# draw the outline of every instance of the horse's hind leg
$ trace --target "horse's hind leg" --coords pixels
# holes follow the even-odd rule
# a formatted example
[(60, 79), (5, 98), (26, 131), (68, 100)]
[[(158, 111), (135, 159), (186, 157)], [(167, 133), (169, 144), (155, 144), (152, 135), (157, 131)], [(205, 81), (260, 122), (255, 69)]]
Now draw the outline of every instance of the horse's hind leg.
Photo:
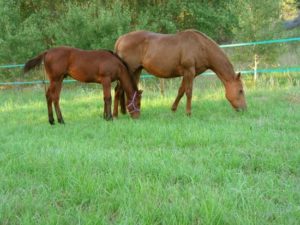
[(54, 125), (53, 109), (52, 106), (52, 98), (50, 85), (46, 93), (47, 106), (48, 110), (48, 119), (50, 124), (53, 125)]
[(62, 85), (62, 81), (55, 81), (51, 80), (50, 83), (49, 87), (46, 94), (48, 110), (49, 123), (52, 125), (54, 124), (54, 121), (52, 103), (54, 104), (54, 105), (57, 117), (59, 123), (64, 123), (64, 121), (60, 110), (59, 101), (59, 97)]
[(55, 82), (54, 87), (53, 96), (53, 100), (56, 113), (58, 122), (61, 124), (64, 124), (64, 122), (62, 114), (60, 108), (59, 102), (60, 94), (62, 86), (62, 80), (60, 81)]
[(179, 103), (184, 94), (185, 90), (184, 80), (183, 78), (180, 86), (181, 87), (179, 87), (177, 96), (173, 104), (172, 105), (171, 110), (175, 112), (177, 109)]

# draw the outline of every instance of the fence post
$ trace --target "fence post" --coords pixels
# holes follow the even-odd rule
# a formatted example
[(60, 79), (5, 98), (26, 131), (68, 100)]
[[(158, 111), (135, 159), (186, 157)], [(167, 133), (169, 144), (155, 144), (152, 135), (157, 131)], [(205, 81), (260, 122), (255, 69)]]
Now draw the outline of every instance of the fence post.
[(259, 61), (258, 60), (258, 56), (256, 53), (254, 56), (254, 81), (256, 81), (258, 76), (257, 70)]

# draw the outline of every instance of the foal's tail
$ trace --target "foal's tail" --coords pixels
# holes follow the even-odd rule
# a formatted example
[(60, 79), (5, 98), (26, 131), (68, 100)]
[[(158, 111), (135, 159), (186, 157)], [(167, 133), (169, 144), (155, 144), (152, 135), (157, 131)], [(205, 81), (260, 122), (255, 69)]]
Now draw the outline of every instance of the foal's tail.
[(41, 64), (43, 60), (45, 55), (46, 55), (47, 51), (46, 51), (33, 58), (26, 62), (24, 68), (23, 67), (23, 72), (26, 73), (30, 70)]

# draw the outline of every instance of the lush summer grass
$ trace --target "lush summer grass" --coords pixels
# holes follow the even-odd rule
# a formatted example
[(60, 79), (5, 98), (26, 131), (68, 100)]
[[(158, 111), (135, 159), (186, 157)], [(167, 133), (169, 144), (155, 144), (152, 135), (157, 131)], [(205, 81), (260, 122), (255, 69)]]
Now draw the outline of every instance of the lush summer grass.
[(0, 91), (0, 225), (27, 224), (166, 224), (240, 225), (255, 224), (259, 225), (274, 224), (299, 224), (300, 212), (300, 90), (299, 86), (262, 83), (247, 89), (248, 111), (244, 113), (235, 113), (224, 98), (224, 90), (219, 84), (201, 79), (195, 85), (192, 117), (185, 117), (185, 97), (181, 103), (177, 113), (171, 113), (170, 106), (176, 94), (176, 85), (167, 86), (165, 97), (161, 97), (156, 88), (144, 88), (142, 114), (139, 120), (131, 120), (127, 114), (112, 122), (106, 122), (101, 118), (103, 107), (101, 89), (81, 88), (65, 88), (62, 93), (61, 107), (67, 125), (48, 126), (45, 100), (42, 87), (35, 87)]

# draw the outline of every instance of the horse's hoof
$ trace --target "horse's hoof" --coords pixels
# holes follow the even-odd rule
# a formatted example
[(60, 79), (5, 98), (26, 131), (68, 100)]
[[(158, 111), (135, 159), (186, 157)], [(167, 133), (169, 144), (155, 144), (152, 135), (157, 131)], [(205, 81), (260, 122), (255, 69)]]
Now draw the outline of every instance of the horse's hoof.
[(191, 117), (191, 112), (186, 112), (186, 115), (189, 117)]
[(66, 124), (65, 123), (63, 119), (60, 119), (59, 118), (58, 123), (62, 124)]
[(107, 121), (113, 121), (113, 117), (111, 116), (106, 116), (105, 119)]
[(176, 112), (177, 108), (176, 107), (172, 107), (171, 110), (174, 112)]
[(55, 125), (55, 124), (54, 120), (49, 120), (49, 124), (51, 125)]

